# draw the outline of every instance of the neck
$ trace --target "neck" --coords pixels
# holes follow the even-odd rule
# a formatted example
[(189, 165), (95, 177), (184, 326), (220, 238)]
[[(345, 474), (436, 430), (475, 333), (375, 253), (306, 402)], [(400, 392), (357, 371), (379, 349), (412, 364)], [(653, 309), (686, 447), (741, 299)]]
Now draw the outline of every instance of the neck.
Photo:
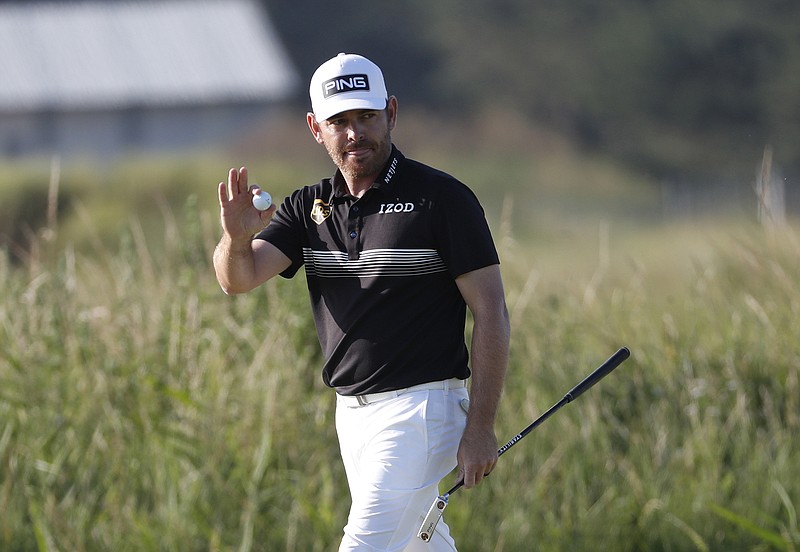
[(373, 185), (377, 176), (356, 178), (345, 177), (346, 186), (350, 194), (355, 197), (360, 198)]
[[(362, 197), (367, 190), (373, 186), (376, 180), (382, 173), (391, 155), (391, 145), (386, 150), (381, 152), (383, 157), (379, 163), (372, 163), (368, 166), (356, 167), (350, 167), (344, 164), (338, 164), (339, 171), (343, 177), (349, 193), (353, 196), (358, 198)], [(386, 144), (390, 143), (387, 140)], [(369, 173), (365, 174), (367, 170)]]

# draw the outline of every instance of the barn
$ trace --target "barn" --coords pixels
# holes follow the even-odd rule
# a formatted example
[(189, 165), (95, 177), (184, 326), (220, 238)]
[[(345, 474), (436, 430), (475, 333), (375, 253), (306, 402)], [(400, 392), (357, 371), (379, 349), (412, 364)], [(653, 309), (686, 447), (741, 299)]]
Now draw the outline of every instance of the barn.
[(266, 11), (254, 0), (163, 0), (94, 2), (16, 2), (0, 4), (0, 157), (9, 158), (57, 154), (66, 159), (74, 157), (113, 158), (128, 152), (168, 152), (225, 145), (265, 118), (298, 91), (299, 77)]

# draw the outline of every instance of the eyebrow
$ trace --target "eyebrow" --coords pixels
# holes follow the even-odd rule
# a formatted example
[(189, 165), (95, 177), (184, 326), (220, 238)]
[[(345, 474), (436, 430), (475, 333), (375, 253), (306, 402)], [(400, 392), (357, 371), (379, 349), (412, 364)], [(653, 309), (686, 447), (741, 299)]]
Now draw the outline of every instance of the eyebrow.
[[(360, 109), (356, 110), (348, 110), (356, 112), (356, 116), (360, 116), (369, 113), (381, 113), (386, 111), (386, 109)], [(342, 114), (347, 112), (343, 112), (332, 116), (325, 120), (325, 122), (330, 123), (345, 118)]]

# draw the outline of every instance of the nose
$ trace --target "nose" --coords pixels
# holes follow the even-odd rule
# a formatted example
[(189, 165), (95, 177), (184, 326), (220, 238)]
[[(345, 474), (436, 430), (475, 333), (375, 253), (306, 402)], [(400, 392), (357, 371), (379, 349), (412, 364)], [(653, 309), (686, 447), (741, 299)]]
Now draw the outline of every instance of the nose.
[(363, 129), (360, 124), (356, 121), (352, 121), (348, 127), (347, 132), (347, 136), (348, 140), (355, 142), (359, 142), (365, 137)]

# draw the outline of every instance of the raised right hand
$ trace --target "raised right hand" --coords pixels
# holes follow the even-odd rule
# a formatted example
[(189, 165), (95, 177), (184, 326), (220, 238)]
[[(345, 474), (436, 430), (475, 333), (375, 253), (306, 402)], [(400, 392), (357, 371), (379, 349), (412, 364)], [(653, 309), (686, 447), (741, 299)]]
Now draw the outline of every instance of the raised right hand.
[(238, 170), (232, 167), (229, 171), (227, 184), (221, 181), (218, 186), (218, 193), (221, 212), (220, 215), (222, 228), (226, 235), (233, 241), (248, 239), (265, 227), (277, 209), (274, 204), (264, 211), (260, 211), (253, 206), (252, 201), (253, 196), (261, 189), (257, 186), (248, 187), (248, 172), (246, 167), (242, 167)]

